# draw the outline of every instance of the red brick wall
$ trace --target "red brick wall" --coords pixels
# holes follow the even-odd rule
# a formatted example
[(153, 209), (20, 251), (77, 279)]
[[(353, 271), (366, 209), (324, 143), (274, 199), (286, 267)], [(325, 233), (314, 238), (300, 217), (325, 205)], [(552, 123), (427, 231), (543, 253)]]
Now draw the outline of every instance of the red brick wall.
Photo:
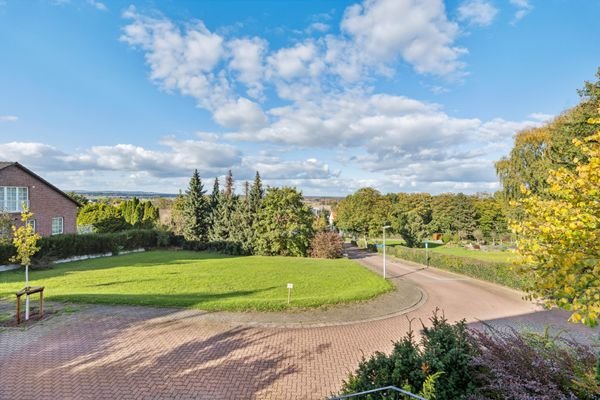
[[(76, 233), (76, 225), (77, 205), (35, 177), (15, 166), (10, 166), (0, 170), (0, 186), (8, 186), (29, 187), (30, 210), (34, 215), (36, 222), (36, 230), (40, 235), (45, 236), (51, 235), (52, 229), (52, 217), (63, 217), (64, 233)], [(16, 220), (20, 219), (20, 214), (13, 214)]]

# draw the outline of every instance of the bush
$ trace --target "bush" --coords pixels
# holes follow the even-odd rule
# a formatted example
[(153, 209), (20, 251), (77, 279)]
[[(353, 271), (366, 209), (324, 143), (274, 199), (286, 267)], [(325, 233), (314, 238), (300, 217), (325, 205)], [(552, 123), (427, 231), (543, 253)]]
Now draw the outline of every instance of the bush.
[(16, 255), (16, 251), (13, 245), (9, 244), (0, 244), (0, 265), (9, 264), (10, 264), (10, 259), (14, 256)]
[[(39, 242), (40, 249), (33, 259), (34, 265), (46, 264), (56, 260), (69, 258), (73, 257), (108, 253), (117, 254), (121, 251), (135, 250), (141, 248), (148, 249), (168, 245), (170, 239), (164, 237), (164, 234), (154, 230), (129, 230), (121, 232), (98, 234), (86, 234), (82, 235), (72, 234), (68, 234), (44, 237)], [(11, 244), (6, 246), (0, 246), (0, 264), (9, 263), (10, 256), (14, 255), (14, 248)]]
[[(530, 277), (519, 272), (512, 268), (512, 265), (507, 263), (494, 263), (467, 257), (461, 257), (443, 254), (429, 251), (429, 265), (438, 268), (462, 274), (517, 289), (522, 289)], [(388, 247), (387, 254), (391, 254), (402, 259), (422, 264), (426, 264), (426, 253), (425, 249), (409, 248), (402, 246), (395, 246), (393, 247)], [(377, 250), (381, 252), (382, 248)]]
[(474, 331), (473, 335), (480, 349), (480, 354), (472, 360), (472, 365), (480, 372), (474, 376), (478, 388), (478, 394), (471, 399), (515, 399), (562, 400), (572, 399), (591, 400), (600, 398), (600, 384), (595, 381), (594, 370), (596, 359), (595, 353), (588, 347), (565, 338), (550, 336), (547, 331), (544, 335), (534, 334), (521, 334), (511, 329), (502, 331), (487, 327), (487, 331)]
[(333, 259), (342, 257), (343, 253), (343, 242), (339, 234), (335, 232), (327, 231), (318, 233), (311, 239), (310, 246), (310, 257), (317, 258), (322, 258)]
[(436, 311), (431, 319), (432, 327), (423, 327), (420, 344), (415, 341), (413, 331), (409, 329), (407, 335), (394, 344), (394, 349), (390, 355), (378, 352), (368, 359), (363, 359), (355, 373), (351, 374), (343, 384), (341, 394), (348, 394), (388, 386), (396, 386), (413, 393), (428, 393), (429, 399), (461, 399), (467, 394), (475, 393), (475, 387), (471, 381), (471, 376), (475, 371), (471, 365), (471, 361), (476, 354), (476, 349), (469, 335), (464, 320), (452, 325)]
[(206, 242), (198, 241), (184, 241), (182, 247), (184, 250), (197, 251), (211, 251), (231, 255), (248, 255), (248, 251), (244, 249), (243, 245), (239, 242), (221, 241)]

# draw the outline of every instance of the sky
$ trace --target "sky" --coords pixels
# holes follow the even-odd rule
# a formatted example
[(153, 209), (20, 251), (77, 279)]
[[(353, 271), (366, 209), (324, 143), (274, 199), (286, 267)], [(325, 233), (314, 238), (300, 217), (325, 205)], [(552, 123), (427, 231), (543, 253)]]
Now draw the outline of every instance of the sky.
[(599, 0), (374, 0), (354, 1), (216, 0), (194, 1), (0, 0), (0, 161), (18, 161), (65, 190), (132, 190), (174, 193), (185, 189), (193, 170), (198, 169), (209, 192), (213, 179), (232, 171), (238, 187), (258, 170), (268, 186), (297, 186), (305, 195), (342, 196), (369, 185), (383, 192), (494, 192), (499, 186), (493, 163), (510, 152), (515, 132), (542, 124), (580, 101), (576, 90), (593, 78), (600, 64)]

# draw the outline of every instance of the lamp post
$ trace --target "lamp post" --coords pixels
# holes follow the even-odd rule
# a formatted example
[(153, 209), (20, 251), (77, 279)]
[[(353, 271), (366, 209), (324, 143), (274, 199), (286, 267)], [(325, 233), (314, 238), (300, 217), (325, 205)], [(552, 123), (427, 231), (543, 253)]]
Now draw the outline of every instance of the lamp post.
[(392, 226), (387, 225), (383, 227), (383, 278), (386, 279), (386, 229), (390, 228)]

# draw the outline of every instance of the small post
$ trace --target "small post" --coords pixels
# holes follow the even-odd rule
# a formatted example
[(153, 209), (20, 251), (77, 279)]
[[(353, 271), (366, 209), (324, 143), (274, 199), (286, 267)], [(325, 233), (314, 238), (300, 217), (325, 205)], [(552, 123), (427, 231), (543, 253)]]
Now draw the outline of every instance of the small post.
[(383, 278), (386, 279), (386, 229), (390, 228), (391, 227), (387, 225), (383, 227)]
[(428, 249), (428, 240), (427, 238), (425, 242), (426, 254), (426, 266), (430, 265), (429, 264)]
[(293, 283), (289, 283), (287, 284), (288, 294), (288, 300), (287, 304), (289, 305), (290, 304), (291, 296), (291, 289), (293, 289)]

